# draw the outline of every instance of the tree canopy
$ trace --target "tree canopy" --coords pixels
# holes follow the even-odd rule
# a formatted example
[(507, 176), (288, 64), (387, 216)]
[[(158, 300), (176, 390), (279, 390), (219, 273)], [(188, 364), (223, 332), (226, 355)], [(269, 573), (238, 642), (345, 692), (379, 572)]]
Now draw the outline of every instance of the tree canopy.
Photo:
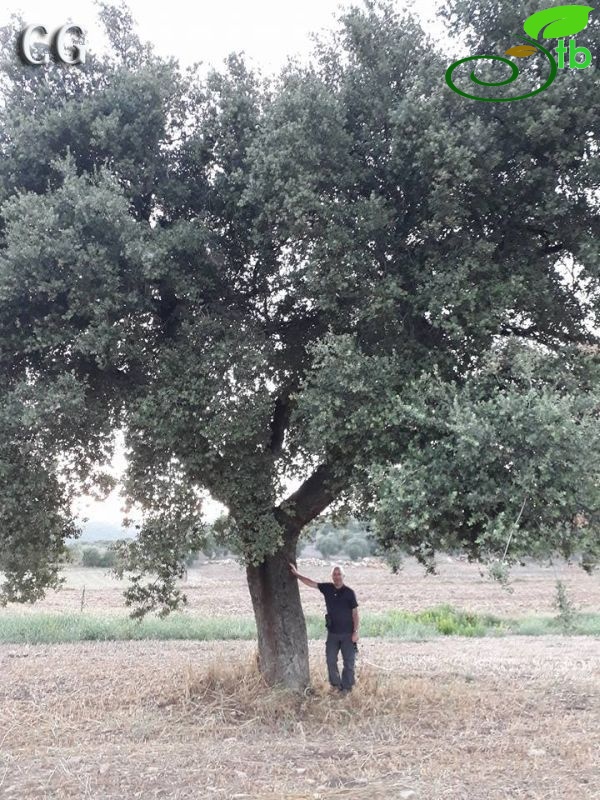
[[(202, 545), (201, 500), (204, 489), (230, 509), (224, 535), (253, 574), (274, 553), (292, 557), (302, 528), (334, 502), (376, 517), (378, 538), (389, 549), (403, 542), (430, 568), (437, 548), (461, 545), (478, 558), (582, 552), (588, 568), (599, 558), (598, 436), (599, 186), (596, 69), (566, 71), (541, 95), (513, 104), (476, 103), (457, 96), (443, 82), (449, 57), (391, 2), (367, 2), (342, 12), (336, 30), (319, 41), (309, 65), (291, 61), (277, 76), (263, 76), (235, 54), (206, 74), (160, 58), (140, 42), (126, 7), (102, 7), (112, 55), (89, 57), (86, 65), (25, 67), (11, 53), (17, 24), (3, 30), (0, 190), (0, 559), (4, 600), (35, 599), (57, 582), (64, 541), (76, 531), (69, 502), (84, 489), (106, 490), (115, 430), (124, 430), (128, 461), (125, 490), (146, 514), (137, 543), (128, 548), (128, 567), (137, 571), (127, 596), (147, 610), (176, 608), (181, 599), (174, 582), (188, 552)], [(482, 52), (519, 30), (532, 5), (499, 0), (454, 0), (447, 10), (456, 31)], [(599, 25), (593, 18), (578, 42), (600, 53)], [(160, 579), (145, 587), (140, 577), (147, 569)]]

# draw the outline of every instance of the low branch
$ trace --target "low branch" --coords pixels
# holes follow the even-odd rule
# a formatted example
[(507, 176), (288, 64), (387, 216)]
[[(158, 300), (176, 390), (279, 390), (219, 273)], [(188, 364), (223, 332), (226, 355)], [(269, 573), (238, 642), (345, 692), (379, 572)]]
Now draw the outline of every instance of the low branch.
[(348, 486), (348, 477), (340, 477), (335, 474), (331, 465), (326, 463), (320, 465), (310, 477), (292, 494), (275, 509), (276, 516), (281, 522), (299, 530), (319, 515), (339, 494), (342, 490)]

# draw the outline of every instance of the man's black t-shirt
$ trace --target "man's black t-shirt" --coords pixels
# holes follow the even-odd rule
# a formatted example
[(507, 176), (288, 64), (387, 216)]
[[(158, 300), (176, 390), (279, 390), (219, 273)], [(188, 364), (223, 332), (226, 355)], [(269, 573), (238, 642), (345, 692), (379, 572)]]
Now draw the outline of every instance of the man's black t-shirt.
[(352, 610), (358, 606), (355, 594), (351, 588), (343, 585), (338, 590), (332, 582), (327, 582), (323, 583), (318, 583), (318, 588), (324, 595), (328, 614), (331, 616), (331, 626), (329, 630), (332, 633), (341, 634), (353, 632)]

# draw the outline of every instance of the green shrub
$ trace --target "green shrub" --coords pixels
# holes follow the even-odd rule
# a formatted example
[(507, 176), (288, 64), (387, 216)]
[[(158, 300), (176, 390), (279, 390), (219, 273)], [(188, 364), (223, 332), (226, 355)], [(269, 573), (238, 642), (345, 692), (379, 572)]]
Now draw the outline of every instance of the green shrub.
[(393, 547), (387, 550), (381, 550), (381, 554), (386, 564), (390, 567), (392, 574), (397, 574), (399, 570), (403, 568), (403, 551), (398, 547)]
[(117, 557), (115, 552), (110, 547), (102, 554), (100, 566), (110, 568), (116, 566)]
[(81, 565), (84, 567), (98, 568), (99, 567), (107, 568), (114, 567), (116, 563), (116, 553), (111, 549), (101, 552), (98, 548), (92, 547), (88, 547), (83, 550), (81, 561)]
[(341, 548), (341, 543), (340, 538), (337, 534), (332, 532), (317, 538), (316, 547), (325, 559), (326, 558), (339, 553)]
[(344, 548), (350, 559), (355, 560), (369, 555), (370, 549), (367, 541), (361, 537), (354, 536), (353, 538), (349, 539)]
[(382, 556), (382, 551), (381, 546), (375, 537), (372, 532), (368, 531), (365, 536), (365, 540), (369, 549), (368, 556)]
[(576, 615), (576, 611), (575, 607), (567, 594), (566, 588), (563, 582), (557, 579), (555, 584), (556, 586), (556, 596), (554, 601), (554, 605), (558, 612), (556, 619), (565, 635), (573, 631)]
[(83, 550), (82, 555), (81, 563), (83, 567), (99, 567), (101, 564), (102, 555), (98, 549), (90, 547)]

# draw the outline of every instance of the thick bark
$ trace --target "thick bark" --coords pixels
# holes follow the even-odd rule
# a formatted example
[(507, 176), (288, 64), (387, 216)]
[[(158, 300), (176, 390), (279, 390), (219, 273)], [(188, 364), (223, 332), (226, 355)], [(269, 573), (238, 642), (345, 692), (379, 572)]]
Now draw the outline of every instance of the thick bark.
[(255, 615), (258, 637), (259, 670), (270, 686), (280, 685), (290, 689), (303, 690), (310, 684), (307, 632), (297, 579), (291, 575), (288, 564), (296, 559), (297, 534), (286, 540), (284, 547), (275, 554), (266, 558), (259, 567), (247, 566), (247, 578)]
[(296, 561), (296, 546), (301, 529), (326, 508), (345, 484), (341, 478), (336, 478), (330, 466), (323, 463), (290, 497), (274, 510), (274, 515), (286, 532), (284, 545), (278, 552), (268, 557), (258, 567), (248, 566), (246, 572), (257, 628), (260, 671), (269, 685), (279, 684), (291, 689), (302, 690), (308, 687), (310, 682), (307, 634), (304, 614), (301, 603), (298, 582), (290, 573), (289, 564)]

